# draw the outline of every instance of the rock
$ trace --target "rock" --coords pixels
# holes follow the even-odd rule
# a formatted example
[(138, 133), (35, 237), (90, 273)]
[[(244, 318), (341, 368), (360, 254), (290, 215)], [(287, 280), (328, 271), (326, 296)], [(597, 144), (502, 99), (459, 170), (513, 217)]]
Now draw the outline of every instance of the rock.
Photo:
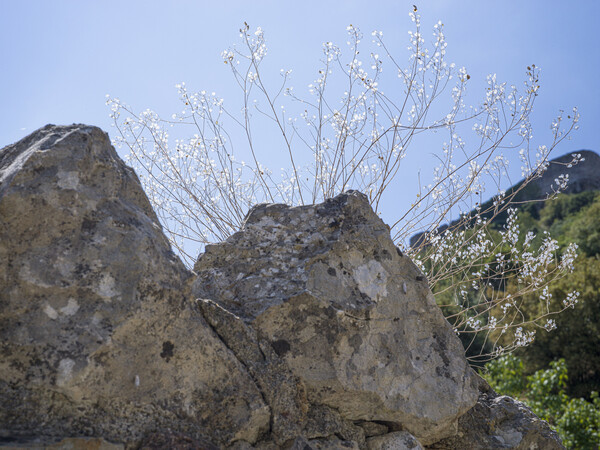
[(184, 434), (180, 433), (175, 433), (168, 429), (148, 434), (141, 443), (138, 450), (161, 450), (165, 449), (174, 450), (218, 450), (218, 447), (206, 442), (195, 440)]
[(416, 438), (406, 431), (399, 431), (367, 439), (367, 450), (423, 450), (423, 448)]
[(115, 442), (137, 441), (157, 425), (223, 444), (242, 438), (252, 443), (269, 429), (270, 412), (247, 370), (216, 335), (190, 300), (186, 285), (190, 274), (172, 252), (134, 172), (119, 159), (106, 134), (97, 128), (80, 125), (61, 127), (49, 125), (0, 151), (0, 394), (0, 440), (34, 437), (51, 440), (65, 436), (101, 436)]
[(529, 450), (533, 449), (556, 450), (565, 448), (556, 432), (551, 429), (547, 422), (539, 419), (525, 404), (507, 396), (500, 396), (492, 390), (482, 379), (480, 396), (476, 405), (458, 420), (458, 432), (456, 436), (443, 440), (432, 445), (427, 449), (443, 450), (482, 449), (508, 449)]
[(208, 246), (191, 273), (175, 258), (135, 174), (119, 159), (105, 134), (97, 128), (80, 125), (61, 127), (49, 125), (0, 151), (0, 444), (9, 448), (141, 448), (269, 450), (283, 449), (408, 448), (414, 443), (440, 448), (523, 448), (528, 445), (554, 449), (560, 442), (524, 405), (493, 393), (468, 367), (461, 344), (436, 305), (422, 273), (392, 243), (387, 226), (372, 211), (365, 196), (353, 190), (318, 205), (291, 208), (283, 205), (259, 205), (251, 210), (242, 230), (220, 244)]
[(348, 442), (355, 442), (358, 446), (363, 447), (365, 443), (365, 434), (362, 428), (345, 419), (336, 411), (324, 405), (313, 405), (308, 414), (308, 418), (303, 435), (310, 439), (327, 438), (332, 436), (336, 436), (341, 439)]
[(359, 450), (360, 448), (356, 442), (343, 440), (335, 436), (328, 437), (330, 438), (312, 439), (307, 439), (303, 437), (297, 438), (289, 448), (289, 450), (339, 450), (343, 449), (354, 450)]
[(356, 425), (362, 428), (366, 437), (370, 437), (382, 435), (388, 433), (389, 429), (386, 425), (381, 424), (374, 422), (370, 422), (366, 421), (364, 422), (358, 422)]
[[(554, 192), (557, 187), (556, 179), (561, 175), (568, 175), (569, 181), (564, 193), (578, 193), (586, 191), (600, 190), (600, 178), (598, 174), (600, 170), (600, 155), (590, 150), (581, 150), (569, 153), (556, 158), (550, 161), (547, 169), (540, 178), (534, 179), (531, 184), (533, 189), (531, 189), (529, 194), (532, 199), (543, 199)], [(573, 158), (573, 153), (580, 154), (585, 160), (569, 168), (568, 165)]]
[(198, 304), (207, 321), (227, 346), (245, 366), (260, 389), (267, 403), (271, 409), (271, 429), (270, 438), (280, 445), (300, 435), (305, 424), (309, 407), (304, 386), (298, 377), (294, 376), (289, 369), (266, 340), (259, 338), (256, 332), (237, 317), (210, 300), (199, 300)]
[(100, 438), (66, 438), (56, 443), (47, 445), (31, 443), (27, 444), (19, 445), (0, 446), (3, 450), (7, 450), (11, 449), (20, 450), (26, 449), (31, 450), (124, 450), (124, 446), (121, 444), (113, 444)]
[(477, 388), (460, 342), (436, 305), (425, 278), (412, 262), (400, 254), (390, 238), (389, 229), (372, 210), (365, 195), (351, 191), (318, 205), (291, 208), (284, 205), (259, 205), (250, 211), (241, 230), (222, 243), (208, 246), (194, 267), (197, 278), (193, 283), (192, 291), (196, 297), (212, 299), (239, 317), (268, 340), (276, 352), (307, 387), (309, 402), (329, 406), (350, 421), (379, 421), (394, 424), (412, 433), (425, 445), (452, 434), (457, 419), (477, 402)]

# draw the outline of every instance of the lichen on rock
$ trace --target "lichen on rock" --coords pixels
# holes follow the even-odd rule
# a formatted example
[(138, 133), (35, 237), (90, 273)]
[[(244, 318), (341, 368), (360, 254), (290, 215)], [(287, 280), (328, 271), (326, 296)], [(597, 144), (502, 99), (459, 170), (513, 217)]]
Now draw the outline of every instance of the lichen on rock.
[(307, 386), (310, 402), (335, 408), (348, 420), (389, 422), (409, 431), (424, 443), (429, 443), (453, 433), (453, 423), (477, 402), (477, 387), (457, 337), (437, 306), (422, 274), (408, 258), (400, 255), (390, 237), (389, 229), (372, 210), (366, 197), (357, 191), (350, 191), (318, 205), (291, 208), (284, 205), (259, 205), (251, 210), (241, 230), (222, 243), (208, 247), (195, 266), (194, 296), (212, 299), (236, 314), (269, 340), (293, 371)]
[(421, 271), (391, 242), (389, 229), (372, 210), (365, 195), (352, 190), (320, 204), (297, 207), (259, 204), (250, 211), (241, 230), (223, 242), (208, 246), (190, 272), (173, 253), (135, 173), (120, 160), (104, 132), (88, 125), (47, 126), (0, 150), (0, 443), (28, 448), (229, 448), (234, 449), (441, 448), (561, 448), (560, 440), (522, 404), (497, 395), (469, 368), (460, 342), (438, 308)]

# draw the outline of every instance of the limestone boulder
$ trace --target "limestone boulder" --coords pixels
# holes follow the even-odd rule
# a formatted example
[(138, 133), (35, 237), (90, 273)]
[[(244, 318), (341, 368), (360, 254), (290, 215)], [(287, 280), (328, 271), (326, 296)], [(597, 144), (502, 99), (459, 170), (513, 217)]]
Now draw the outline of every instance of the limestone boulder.
[(481, 379), (480, 390), (480, 395), (476, 405), (459, 419), (457, 432), (455, 436), (440, 441), (427, 448), (432, 450), (493, 449), (504, 449), (527, 450), (535, 449), (554, 450), (565, 449), (558, 434), (551, 429), (548, 423), (538, 418), (527, 405), (508, 396), (502, 396), (493, 391), (485, 381)]
[(134, 442), (156, 428), (168, 428), (223, 445), (241, 439), (254, 443), (269, 428), (270, 410), (246, 368), (217, 336), (190, 299), (187, 284), (190, 275), (172, 250), (134, 172), (119, 159), (104, 131), (84, 125), (60, 126), (48, 125), (0, 152), (0, 440), (55, 439), (71, 436), (99, 436), (115, 442)]
[(371, 438), (367, 440), (367, 450), (423, 450), (423, 448), (414, 436), (405, 431), (399, 431)]
[(309, 402), (330, 407), (352, 422), (377, 421), (410, 432), (424, 445), (452, 435), (458, 418), (474, 406), (478, 398), (477, 383), (468, 365), (460, 342), (437, 306), (423, 274), (391, 241), (389, 229), (372, 210), (365, 195), (355, 191), (350, 191), (320, 204), (293, 208), (283, 205), (258, 205), (250, 211), (241, 230), (220, 244), (208, 246), (195, 265), (196, 278), (191, 288), (195, 297), (211, 299), (240, 318), (266, 340), (307, 388)]
[(0, 150), (0, 446), (11, 448), (153, 448), (245, 450), (371, 448), (561, 448), (559, 439), (521, 403), (494, 393), (468, 366), (461, 344), (435, 304), (424, 275), (391, 241), (388, 228), (373, 211), (366, 197), (354, 190), (313, 206), (258, 205), (250, 211), (242, 229), (224, 242), (207, 247), (191, 272), (175, 257), (135, 174), (119, 159), (106, 134), (94, 126), (47, 126)]

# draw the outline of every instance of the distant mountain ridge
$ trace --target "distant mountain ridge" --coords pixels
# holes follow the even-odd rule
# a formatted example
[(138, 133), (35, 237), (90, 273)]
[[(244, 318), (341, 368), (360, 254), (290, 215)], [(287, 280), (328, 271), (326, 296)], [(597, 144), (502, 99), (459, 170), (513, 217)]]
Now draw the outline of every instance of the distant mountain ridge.
[[(569, 174), (569, 182), (564, 193), (569, 194), (595, 190), (600, 190), (600, 155), (590, 150), (578, 150), (580, 151), (571, 152), (550, 161), (550, 165), (542, 177), (532, 181), (531, 185), (536, 187), (540, 192), (543, 198), (552, 192), (552, 185), (556, 186), (555, 179), (562, 174)], [(572, 154), (580, 154), (585, 160), (577, 164), (570, 168), (565, 167), (572, 159)], [(533, 200), (537, 198), (526, 198), (523, 200)], [(510, 188), (514, 189), (518, 184)]]
[[(555, 180), (561, 175), (569, 175), (569, 180), (566, 188), (563, 192), (567, 194), (574, 194), (582, 192), (600, 190), (600, 155), (593, 151), (585, 149), (571, 152), (551, 160), (547, 169), (541, 177), (534, 180), (514, 198), (519, 202), (525, 202), (533, 200), (543, 200), (555, 190), (557, 185)], [(410, 237), (410, 247), (413, 248), (421, 244), (429, 231), (422, 231)], [(585, 160), (569, 168), (567, 166), (572, 160), (574, 154), (579, 154)], [(447, 229), (458, 223), (458, 221), (454, 221), (449, 224), (445, 224), (436, 229), (439, 235)], [(525, 180), (521, 181), (507, 189), (507, 193), (516, 190)], [(481, 206), (483, 210), (487, 204), (491, 205), (492, 199)], [(539, 203), (541, 208), (544, 203)]]

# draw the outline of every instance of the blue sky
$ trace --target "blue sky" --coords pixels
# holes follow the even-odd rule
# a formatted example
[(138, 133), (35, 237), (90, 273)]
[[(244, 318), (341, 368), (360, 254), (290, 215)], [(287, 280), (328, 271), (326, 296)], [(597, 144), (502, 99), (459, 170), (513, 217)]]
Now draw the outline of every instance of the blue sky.
[(355, 24), (368, 36), (375, 29), (384, 31), (387, 40), (402, 49), (406, 47), (411, 23), (407, 14), (417, 3), (426, 35), (437, 20), (443, 21), (448, 44), (447, 59), (467, 68), (473, 82), (473, 92), (482, 86), (488, 72), (509, 83), (521, 85), (527, 65), (534, 63), (541, 68), (541, 90), (534, 117), (534, 129), (542, 144), (549, 133), (549, 123), (560, 109), (569, 110), (576, 105), (581, 113), (580, 130), (557, 151), (556, 156), (581, 148), (598, 150), (598, 125), (600, 121), (600, 53), (596, 26), (600, 17), (600, 0), (561, 1), (553, 0), (503, 1), (469, 0), (383, 1), (379, 2), (353, 1), (179, 1), (3, 0), (0, 4), (0, 147), (13, 142), (47, 123), (68, 124), (76, 122), (96, 125), (111, 133), (109, 112), (105, 104), (106, 93), (118, 97), (139, 111), (150, 107), (166, 117), (180, 109), (174, 84), (183, 81), (193, 90), (215, 91), (226, 100), (237, 93), (230, 75), (220, 56), (221, 51), (238, 41), (238, 30), (245, 20), (251, 27), (262, 26), (269, 48), (267, 69), (279, 72), (280, 68), (293, 68), (292, 84), (300, 91), (316, 77), (322, 42), (331, 41), (343, 44), (346, 40), (346, 25)]

